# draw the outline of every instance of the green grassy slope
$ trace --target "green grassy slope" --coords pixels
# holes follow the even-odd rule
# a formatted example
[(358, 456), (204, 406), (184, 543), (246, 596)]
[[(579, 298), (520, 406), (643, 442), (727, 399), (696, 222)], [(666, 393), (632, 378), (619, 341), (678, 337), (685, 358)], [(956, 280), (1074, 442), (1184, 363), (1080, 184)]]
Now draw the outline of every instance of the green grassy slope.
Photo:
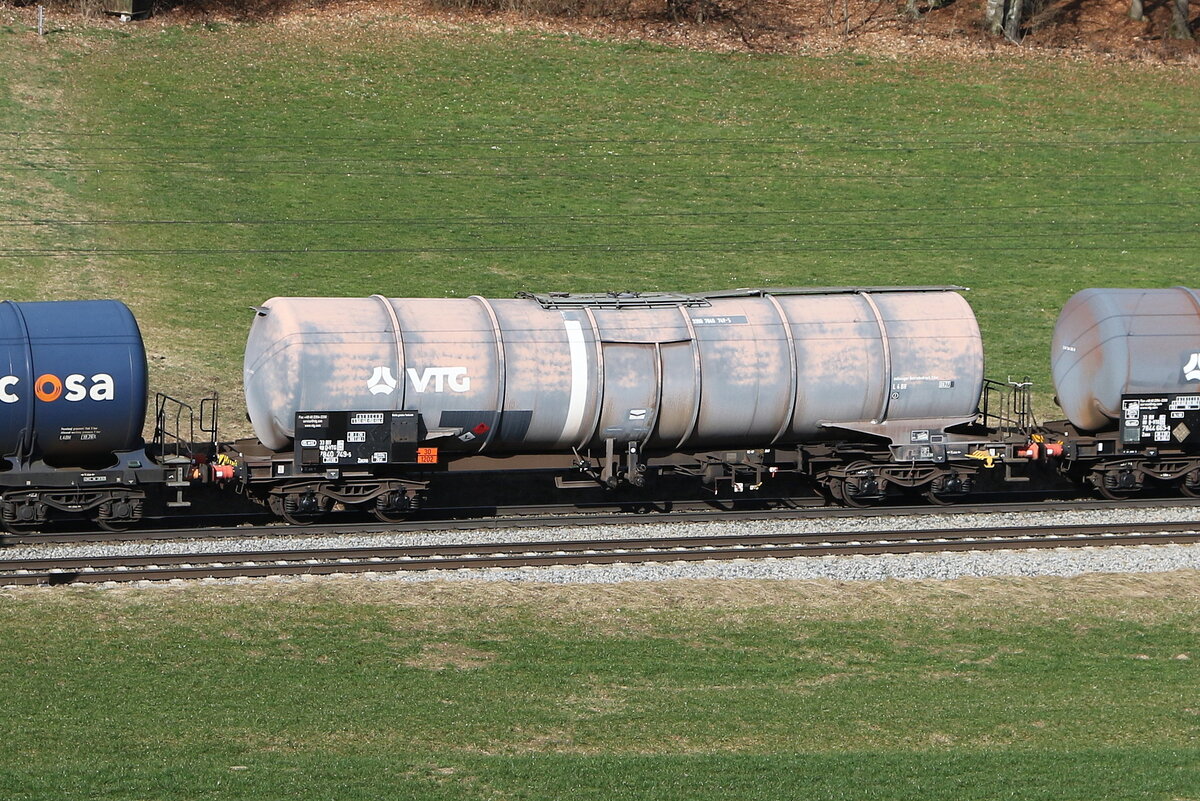
[(1193, 575), (1042, 581), (853, 585), (711, 582), (589, 587), (371, 584), (362, 580), (309, 585), (101, 591), (13, 592), (0, 596), (0, 675), (6, 695), (0, 726), (8, 754), (0, 768), (0, 788), (8, 799), (79, 798), (766, 799), (1166, 799), (1195, 798), (1200, 783), (1196, 650), (1199, 603)]
[[(698, 290), (758, 285), (951, 284), (968, 285), (985, 334), (992, 377), (1035, 377), (1046, 406), (1048, 333), (1060, 303), (1080, 287), (1195, 284), (1200, 94), (1194, 72), (1126, 65), (997, 59), (953, 64), (681, 52), (643, 44), (596, 43), (573, 38), (434, 28), (419, 35), (384, 20), (298, 25), (108, 30), (64, 36), (26, 57), (37, 72), (62, 85), (53, 117), (9, 109), (6, 116), (35, 130), (3, 141), (11, 157), (1, 169), (5, 182), (48, 181), (63, 194), (37, 211), (54, 224), (0, 231), (13, 246), (0, 253), (0, 288), (17, 297), (109, 293), (128, 298), (143, 321), (156, 363), (155, 379), (174, 391), (218, 388), (235, 395), (246, 307), (274, 295), (510, 295), (517, 290)], [(0, 35), (5, 53), (19, 46), (20, 31)], [(28, 220), (31, 211), (17, 207), (3, 217)]]

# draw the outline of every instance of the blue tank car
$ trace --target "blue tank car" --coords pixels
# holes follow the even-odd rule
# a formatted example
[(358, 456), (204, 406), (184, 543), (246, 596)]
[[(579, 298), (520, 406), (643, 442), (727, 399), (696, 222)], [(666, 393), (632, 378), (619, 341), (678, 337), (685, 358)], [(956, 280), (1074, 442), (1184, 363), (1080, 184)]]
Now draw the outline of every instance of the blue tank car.
[(112, 463), (116, 452), (141, 448), (147, 401), (147, 377), (145, 353), (140, 331), (130, 310), (119, 300), (24, 303), (0, 302), (0, 454), (21, 461), (40, 460), (56, 466), (97, 467)]
[(0, 458), (0, 519), (8, 529), (36, 527), (58, 512), (91, 516), (107, 527), (119, 527), (141, 517), (145, 484), (163, 482), (163, 472), (145, 453), (142, 435), (147, 405), (147, 372), (144, 345), (133, 313), (119, 300), (53, 302), (0, 302)]

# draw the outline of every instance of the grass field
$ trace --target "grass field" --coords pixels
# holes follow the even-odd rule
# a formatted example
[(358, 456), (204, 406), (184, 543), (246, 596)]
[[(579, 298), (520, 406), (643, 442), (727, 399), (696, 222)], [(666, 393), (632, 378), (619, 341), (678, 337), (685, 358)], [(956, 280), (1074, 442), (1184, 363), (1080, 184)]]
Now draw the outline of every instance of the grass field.
[(573, 37), (493, 32), (376, 16), (261, 25), (74, 29), (38, 40), (16, 24), (0, 29), (0, 63), (14, 87), (0, 107), (1, 183), (16, 190), (0, 217), (0, 292), (19, 298), (114, 295), (128, 300), (144, 323), (158, 383), (184, 395), (217, 388), (235, 397), (247, 307), (274, 295), (510, 295), (519, 290), (700, 290), (754, 285), (953, 284), (968, 286), (985, 334), (992, 378), (1034, 376), (1047, 407), (1048, 337), (1057, 309), (1072, 292), (1087, 287), (1196, 284), (1200, 80), (1192, 70), (1004, 57), (957, 63), (683, 52), (641, 43), (598, 43)]
[(1193, 574), (1063, 580), (837, 585), (826, 582), (709, 582), (579, 587), (342, 581), (256, 587), (11, 591), (0, 595), (0, 678), (6, 691), (0, 729), (8, 752), (0, 768), (0, 789), (8, 799), (76, 798), (769, 799), (1197, 799), (1200, 795), (1199, 593)]

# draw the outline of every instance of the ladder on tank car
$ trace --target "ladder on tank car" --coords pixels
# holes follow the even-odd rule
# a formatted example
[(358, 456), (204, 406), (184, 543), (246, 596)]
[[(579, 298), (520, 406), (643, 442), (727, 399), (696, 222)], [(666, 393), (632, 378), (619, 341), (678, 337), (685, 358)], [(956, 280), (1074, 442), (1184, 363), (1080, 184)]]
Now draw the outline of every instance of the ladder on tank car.
[[(155, 428), (153, 438), (154, 451), (161, 465), (169, 470), (167, 486), (175, 489), (175, 499), (167, 501), (167, 507), (186, 507), (192, 505), (182, 497), (184, 488), (191, 486), (190, 472), (207, 464), (216, 453), (219, 398), (217, 393), (201, 400), (198, 415), (193, 406), (163, 393), (157, 393), (155, 404)], [(209, 435), (206, 441), (196, 441), (197, 417), (200, 433)]]

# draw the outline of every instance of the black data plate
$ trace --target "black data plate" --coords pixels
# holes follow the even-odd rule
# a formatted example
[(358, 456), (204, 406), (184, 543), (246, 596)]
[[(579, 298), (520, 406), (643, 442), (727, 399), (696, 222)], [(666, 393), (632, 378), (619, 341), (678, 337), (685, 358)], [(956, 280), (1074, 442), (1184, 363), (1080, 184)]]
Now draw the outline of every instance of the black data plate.
[(1200, 444), (1200, 395), (1128, 395), (1122, 397), (1121, 442), (1128, 445), (1136, 444), (1154, 447), (1174, 447)]
[(297, 412), (295, 420), (295, 466), (298, 472), (317, 472), (330, 468), (366, 467), (393, 464), (411, 464), (417, 462), (417, 446), (420, 436), (420, 418), (417, 411), (373, 411)]

